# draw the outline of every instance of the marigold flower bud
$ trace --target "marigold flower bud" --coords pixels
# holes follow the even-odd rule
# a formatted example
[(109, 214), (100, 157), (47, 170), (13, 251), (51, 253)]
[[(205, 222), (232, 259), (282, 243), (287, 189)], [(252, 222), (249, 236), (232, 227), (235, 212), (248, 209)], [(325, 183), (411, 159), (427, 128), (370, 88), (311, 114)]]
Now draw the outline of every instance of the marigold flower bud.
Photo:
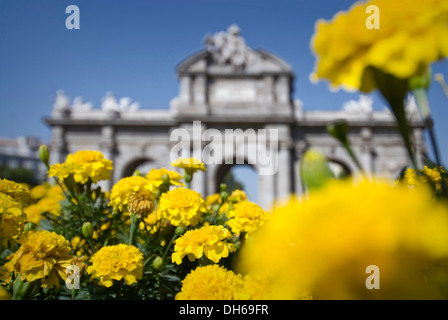
[(431, 78), (432, 74), (431, 68), (428, 67), (426, 71), (422, 76), (418, 75), (412, 76), (409, 80), (409, 89), (412, 90), (416, 89), (421, 88), (427, 89), (429, 86), (431, 82)]
[(82, 233), (85, 238), (90, 239), (93, 235), (93, 226), (91, 222), (85, 222), (82, 226)]
[(162, 177), (162, 182), (166, 185), (170, 185), (170, 178), (168, 174), (164, 174)]
[(26, 223), (24, 230), (25, 232), (33, 230), (35, 225), (31, 222), (27, 222), (29, 223)]
[(154, 260), (152, 264), (153, 268), (157, 270), (161, 270), (160, 269), (163, 265), (163, 261), (162, 257), (158, 256), (154, 259)]
[(49, 165), (49, 151), (46, 145), (41, 145), (39, 148), (39, 156), (42, 162), (48, 167)]
[(184, 233), (185, 229), (185, 228), (181, 226), (177, 226), (175, 230), (175, 234), (178, 235), (180, 235)]
[(334, 178), (334, 175), (328, 166), (327, 160), (325, 156), (320, 152), (316, 150), (309, 150), (304, 153), (301, 163), (301, 177), (304, 184), (307, 189), (314, 189), (321, 188), (329, 179)]

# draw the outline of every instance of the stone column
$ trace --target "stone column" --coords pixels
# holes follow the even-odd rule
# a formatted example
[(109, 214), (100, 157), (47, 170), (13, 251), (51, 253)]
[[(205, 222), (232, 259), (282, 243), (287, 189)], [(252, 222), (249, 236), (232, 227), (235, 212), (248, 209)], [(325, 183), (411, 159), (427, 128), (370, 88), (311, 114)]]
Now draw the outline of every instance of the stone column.
[(258, 196), (259, 205), (265, 210), (269, 210), (273, 204), (274, 203), (275, 187), (275, 176), (273, 175), (259, 175)]
[(375, 172), (374, 166), (373, 145), (373, 136), (372, 129), (366, 127), (361, 129), (361, 138), (362, 144), (360, 149), (361, 153), (359, 161), (367, 176), (372, 176)]
[(285, 142), (281, 142), (279, 147), (278, 164), (278, 170), (276, 176), (276, 186), (277, 184), (276, 197), (281, 200), (288, 198), (292, 192), (292, 182), (291, 151), (290, 149), (291, 143)]
[(179, 99), (182, 104), (190, 104), (191, 100), (191, 76), (187, 75), (183, 75), (180, 79)]
[(50, 157), (50, 161), (49, 159), (50, 164), (60, 163), (65, 162), (67, 154), (67, 146), (65, 134), (65, 128), (62, 126), (53, 126), (51, 133), (52, 137), (51, 136)]
[[(114, 127), (112, 126), (103, 126), (101, 129), (101, 136), (100, 140), (99, 145), (100, 150), (104, 157), (114, 162), (115, 158), (115, 153), (116, 145)], [(110, 191), (115, 181), (115, 174), (116, 170), (114, 164), (114, 168), (112, 174), (111, 180), (103, 181), (99, 183), (102, 188), (106, 190)]]
[(274, 101), (274, 77), (271, 75), (265, 75), (264, 78), (264, 85), (265, 97), (265, 101), (264, 101), (268, 106), (272, 104)]
[(309, 145), (308, 144), (305, 140), (300, 140), (300, 141), (296, 143), (294, 147), (295, 155), (295, 160), (293, 166), (293, 174), (295, 175), (294, 180), (295, 185), (294, 186), (296, 195), (300, 196), (304, 194), (304, 188), (302, 184), (301, 178), (300, 167), (300, 162), (304, 152), (308, 149)]
[(282, 75), (277, 78), (275, 89), (277, 102), (281, 104), (288, 104), (290, 100), (290, 93), (289, 80), (287, 76), (286, 75)]
[(205, 75), (199, 74), (201, 75), (196, 75), (193, 84), (193, 98), (195, 112), (196, 111), (200, 113), (205, 113), (206, 111), (207, 97), (207, 79)]
[(417, 165), (419, 168), (423, 168), (424, 164), (424, 156), (427, 151), (426, 148), (423, 128), (414, 128), (413, 132), (414, 140), (415, 152)]

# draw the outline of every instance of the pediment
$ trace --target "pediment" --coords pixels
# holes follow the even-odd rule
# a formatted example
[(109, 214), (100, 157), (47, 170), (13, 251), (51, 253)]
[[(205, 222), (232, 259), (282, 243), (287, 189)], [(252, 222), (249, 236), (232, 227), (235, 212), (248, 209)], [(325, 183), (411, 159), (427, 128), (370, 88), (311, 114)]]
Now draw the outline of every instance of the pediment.
[(206, 48), (188, 57), (177, 66), (177, 71), (178, 75), (192, 75), (196, 74), (223, 75), (240, 75), (283, 74), (293, 75), (292, 67), (286, 61), (267, 51), (262, 49), (254, 50), (246, 45), (245, 40), (239, 34), (239, 28), (235, 25), (231, 25), (226, 32), (219, 32), (213, 35), (209, 35), (204, 42)]

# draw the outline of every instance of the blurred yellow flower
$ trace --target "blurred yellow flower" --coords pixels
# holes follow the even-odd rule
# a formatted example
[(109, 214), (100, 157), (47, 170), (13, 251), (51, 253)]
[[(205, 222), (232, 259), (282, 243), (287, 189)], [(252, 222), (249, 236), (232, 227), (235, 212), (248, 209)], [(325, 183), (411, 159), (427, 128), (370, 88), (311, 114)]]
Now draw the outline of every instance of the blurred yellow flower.
[(207, 210), (205, 204), (205, 202), (199, 193), (193, 190), (180, 187), (182, 188), (175, 188), (161, 195), (159, 206), (160, 212), (163, 217), (169, 220), (172, 225), (185, 227), (190, 226), (195, 226), (203, 220), (203, 215)]
[(113, 280), (120, 281), (122, 278), (128, 286), (143, 278), (143, 254), (139, 249), (131, 245), (120, 244), (112, 246), (107, 246), (103, 247), (91, 257), (90, 261), (92, 265), (87, 268), (87, 272), (92, 275), (92, 278), (99, 278), (99, 284), (110, 288), (113, 284)]
[(246, 238), (250, 237), (251, 235), (263, 225), (268, 218), (269, 214), (265, 211), (258, 205), (252, 202), (248, 201), (242, 201), (233, 205), (231, 210), (228, 212), (227, 216), (229, 219), (226, 223), (231, 229), (233, 233), (237, 234), (244, 233)]
[[(431, 63), (444, 57), (448, 56), (448, 2), (444, 0), (373, 0), (365, 2), (358, 2), (353, 5), (348, 12), (340, 12), (336, 14), (331, 22), (320, 20), (316, 23), (315, 32), (311, 45), (317, 57), (314, 71), (311, 76), (313, 80), (326, 78), (334, 88), (341, 86), (348, 90), (354, 90), (358, 89), (364, 92), (369, 92), (377, 88), (372, 74), (368, 67), (371, 66), (401, 79), (408, 79), (415, 75), (423, 75)], [(379, 10), (380, 27), (376, 29), (370, 29), (366, 27), (366, 21), (369, 16), (366, 12), (366, 8), (371, 5), (375, 5)]]
[(228, 198), (228, 201), (231, 202), (236, 203), (234, 202), (239, 202), (248, 200), (246, 193), (243, 190), (237, 189), (233, 191), (232, 192)]
[[(448, 258), (448, 210), (445, 204), (434, 202), (429, 188), (421, 188), (418, 193), (402, 185), (395, 185), (383, 182), (372, 183), (363, 182), (356, 186), (350, 181), (329, 182), (323, 189), (316, 190), (309, 201), (293, 199), (287, 204), (276, 208), (263, 228), (242, 248), (240, 269), (268, 277), (275, 299), (296, 299), (308, 292), (315, 298), (326, 299), (417, 299), (442, 297), (436, 285), (429, 280), (431, 267), (436, 263), (442, 263), (445, 269)], [(380, 269), (381, 290), (367, 290), (366, 285), (366, 268), (370, 265), (376, 265)]]
[(17, 242), (21, 245), (17, 251), (10, 257), (14, 273), (22, 275), (22, 279), (30, 282), (41, 279), (42, 287), (49, 288), (53, 286), (59, 287), (60, 283), (60, 278), (66, 280), (66, 268), (72, 264), (71, 259), (69, 242), (62, 236), (55, 233), (43, 230), (33, 230), (25, 233)]
[(182, 175), (177, 172), (163, 168), (159, 168), (161, 169), (151, 169), (145, 177), (152, 184), (154, 188), (155, 189), (159, 188), (163, 183), (162, 177), (165, 175), (168, 175), (170, 180), (171, 185), (178, 186), (184, 186), (184, 183), (183, 183), (179, 181), (183, 179)]
[(151, 191), (152, 189), (151, 185), (149, 181), (143, 177), (139, 176), (132, 176), (130, 177), (126, 177), (121, 179), (113, 186), (111, 191), (110, 198), (109, 206), (112, 206), (115, 211), (127, 212), (127, 206), (129, 202), (130, 198), (132, 194), (141, 191)]
[(47, 183), (45, 184), (39, 185), (31, 189), (30, 192), (31, 198), (38, 201), (34, 203), (23, 209), (27, 216), (27, 220), (39, 226), (40, 221), (43, 217), (42, 213), (47, 212), (55, 216), (60, 216), (61, 212), (61, 206), (60, 202), (64, 199), (64, 195), (62, 189), (58, 186), (51, 186)]
[(11, 196), (14, 200), (18, 202), (24, 207), (28, 205), (30, 205), (29, 204), (31, 200), (30, 195), (30, 191), (28, 187), (22, 184), (12, 181), (5, 179), (1, 179), (0, 182), (0, 193), (2, 193)]
[(10, 196), (4, 193), (0, 193), (0, 242), (2, 246), (7, 247), (8, 245), (12, 248), (16, 243), (18, 239), (24, 231), (24, 227), (26, 222), (26, 216), (22, 210), (22, 206), (20, 202), (16, 201)]
[(47, 193), (47, 191), (50, 187), (50, 185), (49, 184), (45, 182), (45, 183), (38, 185), (37, 185), (30, 189), (30, 194), (31, 200), (33, 200), (35, 201), (40, 199), (44, 197)]
[(65, 163), (51, 165), (48, 173), (49, 177), (58, 176), (61, 181), (72, 173), (74, 178), (75, 182), (85, 184), (90, 178), (93, 183), (103, 180), (110, 180), (113, 167), (111, 160), (105, 159), (102, 153), (98, 151), (91, 151), (83, 150), (67, 156)]
[(206, 170), (205, 166), (203, 162), (195, 158), (179, 158), (174, 163), (173, 161), (172, 166), (182, 168), (189, 171), (194, 173), (198, 170), (204, 171)]
[(182, 236), (175, 241), (174, 252), (172, 255), (172, 263), (181, 264), (184, 257), (187, 256), (190, 261), (194, 261), (195, 259), (199, 259), (205, 255), (210, 260), (217, 264), (221, 258), (228, 257), (229, 253), (235, 251), (235, 245), (228, 243), (224, 240), (232, 238), (231, 232), (222, 226), (209, 225), (198, 229), (188, 231)]

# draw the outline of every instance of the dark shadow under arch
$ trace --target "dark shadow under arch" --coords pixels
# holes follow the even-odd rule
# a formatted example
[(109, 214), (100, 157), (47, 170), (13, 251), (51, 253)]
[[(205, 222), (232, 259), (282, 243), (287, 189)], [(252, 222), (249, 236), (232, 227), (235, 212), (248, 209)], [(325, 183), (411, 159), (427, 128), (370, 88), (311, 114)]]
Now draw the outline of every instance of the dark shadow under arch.
[(153, 162), (153, 159), (147, 158), (138, 158), (129, 162), (124, 168), (122, 173), (121, 178), (126, 177), (132, 176), (136, 169), (141, 165), (147, 162)]

